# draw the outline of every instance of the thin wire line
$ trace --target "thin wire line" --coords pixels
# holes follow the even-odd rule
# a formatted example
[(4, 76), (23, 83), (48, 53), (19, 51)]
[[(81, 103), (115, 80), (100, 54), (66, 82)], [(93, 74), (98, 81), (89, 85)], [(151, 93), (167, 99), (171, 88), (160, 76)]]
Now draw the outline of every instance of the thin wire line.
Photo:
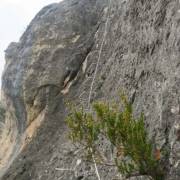
[(95, 80), (97, 73), (99, 65), (99, 64), (101, 57), (102, 51), (104, 44), (107, 33), (108, 22), (109, 20), (110, 10), (111, 0), (109, 0), (108, 9), (108, 13), (105, 25), (105, 29), (104, 31), (103, 38), (99, 52), (98, 58), (96, 66), (95, 71), (92, 82), (90, 88), (90, 90), (88, 100), (88, 109), (90, 109), (90, 105), (92, 94), (93, 88), (95, 81)]

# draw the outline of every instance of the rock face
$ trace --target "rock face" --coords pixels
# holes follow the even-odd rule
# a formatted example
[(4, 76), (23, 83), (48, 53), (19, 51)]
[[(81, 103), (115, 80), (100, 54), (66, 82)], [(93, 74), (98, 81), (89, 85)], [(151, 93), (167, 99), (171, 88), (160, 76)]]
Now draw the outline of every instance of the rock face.
[[(70, 101), (87, 108), (89, 103), (97, 99), (116, 100), (120, 90), (125, 91), (132, 101), (137, 115), (142, 111), (145, 115), (147, 127), (150, 137), (154, 139), (158, 148), (170, 152), (165, 161), (166, 175), (167, 180), (180, 180), (180, 57), (180, 2), (175, 0), (66, 0), (60, 3), (49, 5), (41, 10), (35, 17), (18, 43), (11, 43), (6, 51), (6, 64), (3, 78), (2, 93), (4, 105), (6, 109), (5, 120), (0, 121), (0, 143), (1, 147), (0, 154), (0, 164), (2, 180), (78, 180), (82, 179), (90, 180), (97, 179), (92, 165), (86, 162), (80, 161), (81, 153), (70, 142), (67, 137), (67, 128), (63, 120), (67, 114), (66, 102)], [(98, 166), (102, 180), (110, 180), (117, 176), (116, 170), (108, 167)], [(100, 144), (104, 150), (107, 144)]]

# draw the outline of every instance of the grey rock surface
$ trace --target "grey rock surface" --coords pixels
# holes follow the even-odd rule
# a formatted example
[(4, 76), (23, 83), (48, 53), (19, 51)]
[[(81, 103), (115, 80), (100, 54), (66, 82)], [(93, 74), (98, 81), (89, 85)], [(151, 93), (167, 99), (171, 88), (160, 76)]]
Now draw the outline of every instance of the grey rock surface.
[[(65, 103), (70, 101), (87, 108), (89, 103), (99, 99), (111, 101), (116, 101), (120, 91), (125, 91), (132, 102), (137, 116), (143, 111), (145, 115), (147, 129), (150, 137), (155, 140), (157, 147), (170, 153), (163, 162), (166, 173), (166, 180), (180, 180), (180, 50), (180, 2), (176, 0), (71, 0), (66, 0), (60, 3), (50, 5), (42, 9), (32, 21), (18, 43), (11, 43), (6, 51), (6, 63), (2, 86), (3, 98), (6, 108), (6, 113), (1, 136), (7, 141), (9, 151), (3, 151), (0, 155), (0, 159), (3, 163), (2, 168), (2, 180), (93, 180), (97, 179), (93, 165), (82, 160), (82, 152), (78, 152), (67, 137), (68, 131), (64, 121), (68, 112)], [(98, 166), (102, 180), (118, 179), (117, 170), (112, 167)], [(106, 149), (106, 143), (99, 145)], [(0, 140), (1, 148), (5, 145)], [(147, 177), (142, 177), (138, 179), (147, 179)]]

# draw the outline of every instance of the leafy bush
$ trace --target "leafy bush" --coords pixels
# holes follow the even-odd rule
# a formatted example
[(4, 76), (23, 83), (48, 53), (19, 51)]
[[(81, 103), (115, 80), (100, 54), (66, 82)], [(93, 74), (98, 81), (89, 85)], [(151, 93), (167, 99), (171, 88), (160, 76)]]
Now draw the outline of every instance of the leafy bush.
[(145, 175), (151, 176), (154, 180), (163, 180), (164, 178), (163, 171), (160, 166), (160, 151), (154, 148), (153, 143), (149, 139), (145, 127), (143, 114), (137, 119), (134, 118), (132, 104), (128, 102), (127, 98), (125, 96), (121, 96), (123, 107), (122, 111), (118, 110), (121, 108), (117, 104), (113, 105), (103, 102), (98, 102), (93, 105), (93, 112), (85, 112), (84, 108), (77, 109), (71, 106), (71, 111), (69, 115), (66, 120), (68, 126), (70, 130), (70, 137), (73, 142), (82, 144), (86, 149), (89, 154), (95, 156), (100, 156), (95, 159), (102, 159), (100, 157), (102, 152), (98, 152), (97, 142), (99, 141), (99, 136), (104, 136), (108, 140), (109, 140), (113, 148), (116, 153), (114, 153), (114, 165), (118, 168), (119, 172), (123, 174), (127, 177)]

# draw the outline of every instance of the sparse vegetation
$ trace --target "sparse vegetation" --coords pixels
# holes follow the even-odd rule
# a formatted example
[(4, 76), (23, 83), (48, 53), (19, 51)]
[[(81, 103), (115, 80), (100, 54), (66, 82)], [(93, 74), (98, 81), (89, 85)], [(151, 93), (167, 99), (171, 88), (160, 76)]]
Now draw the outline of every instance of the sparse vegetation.
[(93, 112), (85, 112), (84, 108), (78, 109), (72, 106), (71, 111), (69, 115), (66, 120), (68, 126), (70, 130), (69, 136), (71, 140), (75, 143), (79, 143), (84, 146), (88, 153), (91, 157), (95, 157), (97, 163), (105, 164), (102, 157), (105, 156), (98, 149), (97, 144), (100, 136), (104, 136), (108, 140), (109, 140), (112, 146), (114, 160), (114, 164), (122, 174), (126, 177), (145, 175), (149, 176), (155, 180), (164, 180), (164, 174), (162, 168), (161, 170), (160, 161), (160, 150), (154, 148), (153, 142), (148, 139), (148, 135), (146, 131), (144, 122), (144, 118), (143, 113), (137, 120), (133, 115), (133, 111), (132, 104), (128, 102), (127, 98), (124, 96), (121, 97), (123, 107), (120, 112), (120, 106), (116, 104), (112, 105), (108, 103), (102, 102), (98, 102), (93, 105)]
[(1, 102), (0, 103), (0, 121), (4, 120), (5, 116), (5, 110)]

